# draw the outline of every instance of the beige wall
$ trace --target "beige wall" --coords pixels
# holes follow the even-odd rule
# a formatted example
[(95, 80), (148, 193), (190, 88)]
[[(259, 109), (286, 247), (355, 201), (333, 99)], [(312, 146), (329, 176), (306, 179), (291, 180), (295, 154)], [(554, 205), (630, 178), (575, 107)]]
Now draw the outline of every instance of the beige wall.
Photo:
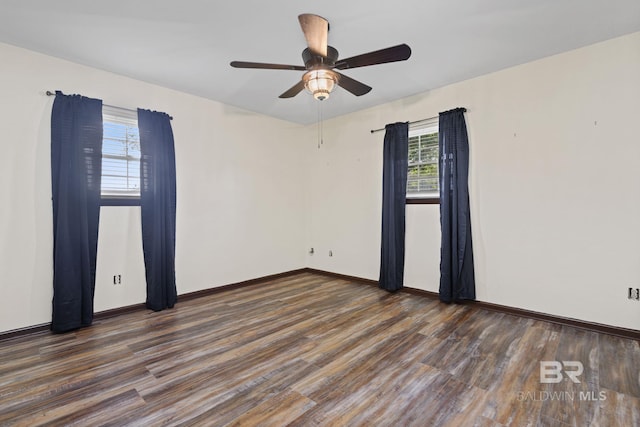
[[(310, 218), (309, 246), (315, 246), (316, 254), (307, 258), (310, 267), (377, 280), (379, 263), (382, 150), (383, 132), (372, 134), (368, 131), (392, 122), (429, 118), (451, 108), (465, 107), (470, 143), (470, 193), (478, 300), (599, 323), (640, 330), (640, 303), (627, 300), (627, 287), (640, 287), (640, 140), (638, 129), (640, 114), (640, 33), (634, 34), (473, 79), (325, 122), (325, 146), (313, 157)], [(408, 205), (407, 210), (405, 285), (432, 291), (438, 291), (440, 231), (438, 205)]]
[[(422, 119), (457, 106), (465, 106), (471, 147), (470, 189), (478, 300), (616, 326), (640, 329), (640, 303), (626, 300), (627, 287), (640, 287), (640, 179), (636, 177), (640, 159), (640, 146), (636, 124), (640, 114), (640, 32), (488, 75), (328, 121), (324, 125), (324, 146), (316, 148), (316, 126), (300, 126), (10, 46), (0, 44), (0, 130), (0, 199), (0, 332), (50, 322), (52, 251), (49, 129), (52, 99), (43, 92), (54, 89), (103, 99), (105, 103), (129, 108), (144, 107), (173, 114), (178, 179), (177, 268), (178, 293), (185, 293), (307, 266), (377, 280), (379, 265), (382, 133), (371, 134), (369, 130), (391, 122)], [(138, 208), (104, 207), (101, 212), (95, 311), (143, 302), (145, 295)], [(439, 213), (437, 204), (407, 206), (406, 285), (436, 292), (439, 278)], [(115, 287), (111, 282), (113, 274), (123, 274), (123, 284)], [(317, 253), (304, 256), (312, 246)]]
[[(203, 99), (13, 47), (0, 44), (0, 128), (2, 132), (0, 139), (0, 254), (0, 332), (50, 322), (52, 290), (52, 240), (50, 158), (50, 117), (53, 98), (45, 96), (44, 91), (59, 89), (66, 93), (77, 93), (102, 99), (107, 104), (130, 108), (142, 107), (167, 112), (174, 117), (172, 124), (175, 136), (178, 185), (176, 269), (178, 292), (184, 293), (305, 267), (305, 218), (304, 185), (299, 178), (304, 170), (303, 129), (298, 126)], [(104, 207), (101, 211), (97, 268), (95, 311), (145, 302), (145, 289), (139, 211), (137, 207)], [(113, 286), (113, 274), (122, 274), (122, 285)]]

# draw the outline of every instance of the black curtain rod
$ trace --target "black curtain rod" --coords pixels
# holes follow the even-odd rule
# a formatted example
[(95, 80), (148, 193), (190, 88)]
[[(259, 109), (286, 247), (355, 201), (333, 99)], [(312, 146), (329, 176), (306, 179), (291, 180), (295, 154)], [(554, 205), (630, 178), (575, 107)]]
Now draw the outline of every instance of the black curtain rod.
[[(419, 120), (413, 121), (408, 122), (409, 124), (410, 125), (427, 121), (433, 120), (438, 118), (438, 116), (434, 116), (436, 117), (432, 117)], [(386, 128), (381, 128), (377, 129), (373, 129), (369, 132), (374, 133), (386, 130), (384, 129)]]
[[(137, 110), (130, 109), (116, 106), (109, 105), (107, 104), (102, 104), (108, 107), (123, 110), (137, 113)], [(56, 94), (57, 93), (48, 90), (45, 92), (47, 96), (55, 96)], [(173, 120), (173, 116), (169, 116), (170, 120)]]
[[(410, 125), (427, 121), (433, 120), (439, 118), (439, 116), (433, 116), (435, 117), (431, 117), (414, 121), (411, 121), (407, 123)], [(385, 130), (385, 128), (382, 128), (378, 129), (374, 129), (369, 132), (373, 133), (379, 132)], [(465, 112), (466, 112), (466, 108), (460, 108)], [(454, 110), (449, 110), (452, 111)]]

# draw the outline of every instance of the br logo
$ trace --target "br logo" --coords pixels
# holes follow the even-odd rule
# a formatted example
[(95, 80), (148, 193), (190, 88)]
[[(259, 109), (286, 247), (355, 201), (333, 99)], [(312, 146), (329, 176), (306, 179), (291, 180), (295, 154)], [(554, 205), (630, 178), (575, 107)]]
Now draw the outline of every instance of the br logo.
[(540, 361), (540, 383), (560, 383), (564, 377), (562, 373), (574, 383), (580, 383), (579, 376), (584, 372), (583, 364), (579, 361)]

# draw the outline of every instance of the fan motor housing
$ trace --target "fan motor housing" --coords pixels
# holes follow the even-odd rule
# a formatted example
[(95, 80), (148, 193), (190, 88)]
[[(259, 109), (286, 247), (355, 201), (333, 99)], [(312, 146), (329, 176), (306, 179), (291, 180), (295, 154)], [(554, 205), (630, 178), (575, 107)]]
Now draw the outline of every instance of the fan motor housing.
[(338, 51), (331, 46), (327, 46), (327, 56), (316, 55), (311, 52), (309, 48), (305, 48), (302, 53), (302, 56), (305, 66), (308, 70), (316, 68), (332, 68), (338, 58)]

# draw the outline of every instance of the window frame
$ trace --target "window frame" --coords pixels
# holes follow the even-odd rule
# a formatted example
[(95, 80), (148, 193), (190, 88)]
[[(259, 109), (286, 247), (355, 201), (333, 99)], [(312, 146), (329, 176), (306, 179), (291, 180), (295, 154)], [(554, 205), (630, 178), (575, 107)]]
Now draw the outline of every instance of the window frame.
[[(138, 127), (137, 120), (137, 111), (111, 106), (103, 105), (103, 130), (104, 128), (104, 122), (125, 125), (132, 125), (135, 121), (135, 126)], [(139, 194), (134, 196), (130, 195), (103, 195), (101, 190), (101, 206), (140, 206), (141, 204)], [(105, 136), (103, 132), (103, 145)], [(101, 181), (102, 179), (102, 172), (101, 174)]]
[[(434, 133), (433, 130), (439, 133), (439, 119), (435, 118), (427, 121), (423, 122), (418, 125), (410, 125), (409, 130), (409, 138), (425, 134)], [(405, 202), (407, 205), (414, 204), (440, 204), (439, 191), (437, 195), (423, 195), (411, 196), (407, 193)], [(436, 162), (439, 175), (439, 161), (440, 155), (438, 146), (438, 161)], [(409, 171), (408, 169), (406, 174), (408, 175)], [(408, 176), (406, 181), (408, 182)]]

